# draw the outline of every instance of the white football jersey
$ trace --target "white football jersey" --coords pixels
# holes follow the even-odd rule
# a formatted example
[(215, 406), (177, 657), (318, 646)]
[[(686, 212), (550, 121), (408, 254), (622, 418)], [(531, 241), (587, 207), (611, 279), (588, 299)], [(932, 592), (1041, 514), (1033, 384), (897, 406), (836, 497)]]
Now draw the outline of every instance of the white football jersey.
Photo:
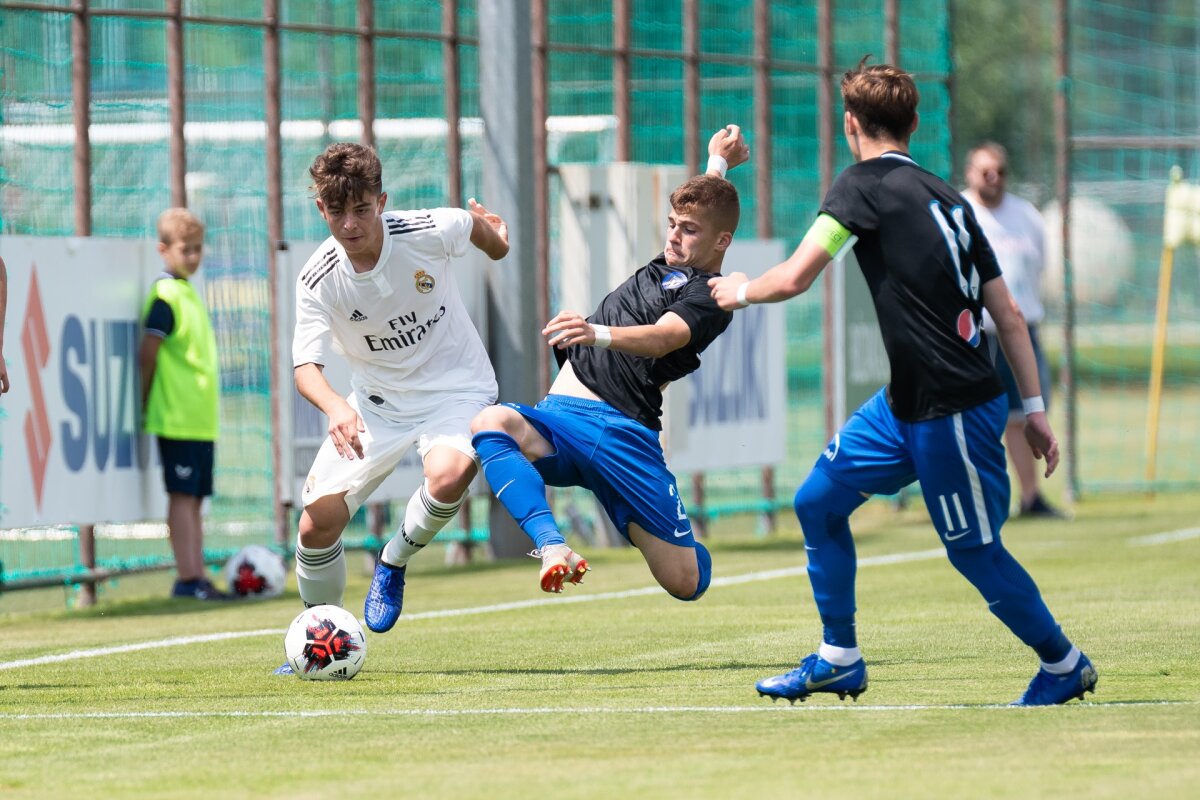
[(368, 272), (356, 273), (343, 248), (330, 236), (308, 260), (298, 276), (296, 295), (296, 325), (293, 343), (293, 365), (325, 364), (332, 353), (343, 356), (350, 366), (352, 388), (363, 405), (370, 405), (381, 415), (399, 420), (418, 418), (445, 401), (447, 396), (481, 396), (493, 403), (498, 392), (495, 375), (479, 335), (461, 300), (450, 261), (467, 254), (474, 217), (460, 208), (384, 212), (381, 218), (385, 231), (379, 262)]

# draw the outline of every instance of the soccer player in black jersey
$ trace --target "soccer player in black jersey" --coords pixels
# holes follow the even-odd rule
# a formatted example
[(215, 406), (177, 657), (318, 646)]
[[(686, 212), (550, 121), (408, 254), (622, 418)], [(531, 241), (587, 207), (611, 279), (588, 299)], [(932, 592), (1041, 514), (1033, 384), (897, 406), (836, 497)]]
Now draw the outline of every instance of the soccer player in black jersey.
[(739, 273), (710, 281), (713, 297), (725, 309), (784, 300), (806, 291), (829, 262), (852, 246), (870, 288), (891, 367), (891, 382), (853, 414), (829, 445), (795, 495), (795, 509), (805, 536), (809, 575), (824, 630), (822, 645), (793, 671), (758, 682), (759, 694), (795, 701), (820, 691), (855, 697), (867, 688), (867, 671), (855, 638), (855, 548), (847, 518), (871, 494), (893, 494), (918, 479), (930, 514), (954, 567), (981, 592), (991, 612), (1039, 656), (1042, 665), (1017, 705), (1060, 704), (1094, 689), (1097, 678), (1093, 664), (1064, 635), (1032, 579), (1002, 545), (1000, 530), (1008, 515), (1010, 490), (1002, 441), (1008, 404), (981, 338), (982, 308), (988, 308), (1024, 399), (1025, 434), (1035, 456), (1046, 459), (1048, 477), (1057, 466), (1060, 450), (1045, 415), (1035, 360), (1025, 323), (1002, 278), (994, 255), (967, 202), (943, 181), (918, 166), (908, 154), (908, 141), (917, 124), (918, 91), (910, 75), (890, 65), (866, 65), (866, 59), (843, 76), (844, 131), (856, 163), (841, 173), (826, 196), (817, 219), (791, 257), (752, 281)]
[(562, 592), (563, 582), (578, 583), (589, 568), (586, 561), (567, 546), (546, 502), (545, 486), (582, 486), (593, 492), (619, 531), (641, 551), (657, 581), (672, 595), (683, 600), (697, 600), (708, 587), (712, 570), (709, 554), (695, 539), (674, 478), (667, 467), (659, 438), (664, 386), (698, 369), (701, 352), (730, 324), (732, 313), (721, 310), (709, 295), (708, 279), (718, 273), (737, 226), (740, 209), (737, 192), (723, 177), (725, 169), (746, 161), (750, 153), (737, 126), (729, 125), (710, 138), (708, 174), (691, 178), (672, 193), (665, 251), (607, 295), (587, 319), (572, 310), (559, 313), (543, 328), (561, 369), (548, 394), (536, 407), (505, 403), (482, 410), (472, 422), (473, 444), (494, 494), (534, 542), (542, 563), (539, 583), (546, 592)]

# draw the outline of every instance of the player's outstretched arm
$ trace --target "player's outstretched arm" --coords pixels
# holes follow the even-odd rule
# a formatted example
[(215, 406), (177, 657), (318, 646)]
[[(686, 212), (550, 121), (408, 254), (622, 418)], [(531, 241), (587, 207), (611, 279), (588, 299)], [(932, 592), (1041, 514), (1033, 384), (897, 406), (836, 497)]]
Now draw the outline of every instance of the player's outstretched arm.
[(995, 322), (1000, 345), (1011, 367), (1024, 404), (1026, 417), (1025, 436), (1035, 458), (1045, 458), (1046, 464), (1045, 476), (1049, 477), (1057, 467), (1060, 456), (1058, 443), (1047, 418), (1039, 380), (1036, 359), (1024, 317), (1001, 276), (984, 283), (982, 290), (984, 305)]
[(356, 457), (363, 458), (364, 450), (359, 434), (367, 429), (361, 418), (343, 397), (332, 388), (323, 374), (322, 367), (314, 363), (305, 363), (294, 368), (295, 385), (299, 393), (328, 417), (328, 431), (334, 446), (340, 456), (352, 460)]
[(691, 340), (692, 331), (683, 318), (673, 312), (667, 311), (655, 324), (614, 327), (589, 323), (579, 312), (565, 311), (559, 313), (543, 328), (542, 335), (547, 336), (547, 343), (558, 349), (576, 345), (610, 348), (634, 355), (655, 358), (659, 358), (684, 346)]
[(493, 260), (500, 260), (508, 254), (509, 248), (507, 225), (500, 216), (489, 211), (472, 197), (469, 201), (469, 209), (473, 217), (473, 226), (470, 238), (472, 244)]
[(749, 160), (750, 154), (749, 148), (738, 125), (734, 124), (729, 124), (715, 132), (710, 138), (708, 145), (709, 160), (705, 173), (724, 177), (726, 171)]
[(788, 299), (807, 291), (832, 258), (826, 248), (807, 236), (787, 260), (773, 267), (754, 280), (749, 280), (744, 273), (736, 272), (726, 276), (710, 279), (708, 284), (713, 298), (723, 310), (734, 310), (743, 308), (752, 303), (772, 303)]

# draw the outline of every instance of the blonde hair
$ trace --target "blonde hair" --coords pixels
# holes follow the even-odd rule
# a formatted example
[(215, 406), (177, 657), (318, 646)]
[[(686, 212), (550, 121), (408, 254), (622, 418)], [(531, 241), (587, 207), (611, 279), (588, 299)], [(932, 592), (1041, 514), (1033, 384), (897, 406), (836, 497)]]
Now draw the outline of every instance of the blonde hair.
[(174, 241), (195, 234), (204, 235), (205, 227), (198, 217), (185, 207), (173, 207), (161, 212), (157, 222), (157, 230), (160, 242), (169, 245)]

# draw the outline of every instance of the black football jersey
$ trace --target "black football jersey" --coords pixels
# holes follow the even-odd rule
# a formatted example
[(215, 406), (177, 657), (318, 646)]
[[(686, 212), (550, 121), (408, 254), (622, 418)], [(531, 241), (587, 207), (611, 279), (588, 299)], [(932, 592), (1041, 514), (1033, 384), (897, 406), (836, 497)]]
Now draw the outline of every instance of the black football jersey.
[(711, 297), (708, 280), (719, 275), (686, 267), (670, 267), (661, 254), (606, 296), (587, 319), (589, 323), (620, 327), (655, 324), (666, 312), (674, 312), (686, 322), (691, 330), (691, 339), (682, 347), (659, 358), (632, 355), (615, 350), (578, 345), (554, 351), (560, 367), (568, 359), (580, 381), (605, 402), (654, 430), (660, 430), (663, 398), (660, 387), (694, 372), (700, 365), (700, 354), (732, 322), (732, 313), (721, 310)]
[(853, 248), (872, 295), (890, 365), (889, 402), (898, 419), (911, 422), (947, 416), (991, 400), (1002, 392), (982, 333), (982, 285), (1000, 275), (999, 265), (968, 203), (953, 188), (902, 153), (894, 152), (852, 165), (840, 174), (830, 189), (821, 208), (859, 238)]

